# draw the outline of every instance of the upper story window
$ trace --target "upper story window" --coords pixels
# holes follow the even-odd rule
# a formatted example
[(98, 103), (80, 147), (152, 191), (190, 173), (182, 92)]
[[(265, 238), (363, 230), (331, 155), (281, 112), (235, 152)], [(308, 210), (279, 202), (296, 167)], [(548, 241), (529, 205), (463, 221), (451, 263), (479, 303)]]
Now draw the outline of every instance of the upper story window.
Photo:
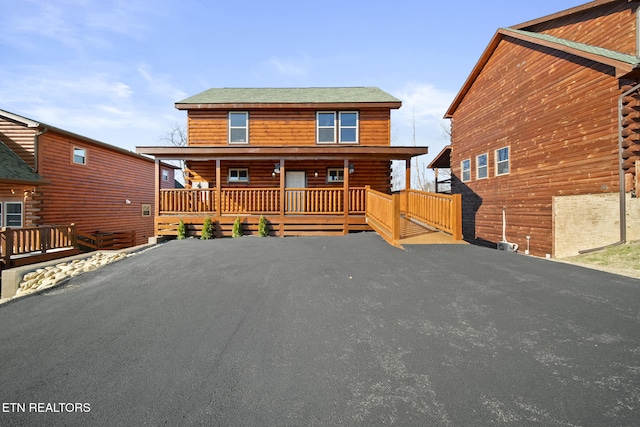
[(466, 182), (470, 181), (471, 177), (471, 166), (470, 159), (466, 159), (461, 162), (461, 166), (462, 182)]
[(82, 165), (86, 165), (87, 161), (86, 149), (82, 148), (74, 147), (73, 150), (73, 163)]
[(476, 165), (477, 179), (483, 179), (488, 177), (488, 154), (486, 153), (480, 155), (476, 157)]
[(165, 169), (163, 169), (162, 172), (162, 180), (165, 181), (169, 181), (169, 171)]
[(510, 169), (510, 158), (509, 147), (506, 147), (496, 150), (496, 175), (504, 175), (509, 173)]
[(228, 182), (231, 183), (240, 182), (245, 183), (249, 182), (249, 173), (247, 168), (230, 168), (229, 173)]
[(359, 116), (358, 112), (347, 111), (343, 112), (317, 112), (316, 117), (316, 127), (317, 143), (322, 144), (340, 143), (345, 144), (357, 144), (359, 131)]
[(248, 144), (248, 138), (249, 116), (248, 112), (229, 112), (228, 117), (229, 129), (228, 133), (229, 137), (229, 143), (234, 144)]

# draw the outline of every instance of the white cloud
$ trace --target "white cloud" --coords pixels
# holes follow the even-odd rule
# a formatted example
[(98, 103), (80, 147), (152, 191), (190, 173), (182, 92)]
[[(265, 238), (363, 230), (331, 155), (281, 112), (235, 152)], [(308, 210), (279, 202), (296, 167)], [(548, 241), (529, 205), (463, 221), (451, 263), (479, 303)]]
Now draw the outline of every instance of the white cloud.
[(402, 109), (392, 112), (392, 120), (394, 144), (399, 145), (414, 145), (414, 126), (415, 128), (415, 145), (425, 145), (433, 148), (446, 145), (447, 136), (445, 130), (449, 125), (449, 121), (442, 118), (453, 99), (455, 94), (443, 91), (428, 83), (410, 83), (399, 90), (393, 92), (393, 95), (402, 101)]
[[(429, 151), (427, 155), (416, 158), (412, 163), (413, 188), (417, 188), (418, 175), (422, 180), (433, 180), (433, 173), (425, 167), (449, 142), (446, 130), (450, 122), (443, 117), (456, 94), (443, 91), (428, 83), (409, 83), (399, 90), (392, 92), (394, 96), (401, 100), (403, 104), (401, 109), (392, 112), (392, 144), (407, 146), (427, 146)], [(404, 177), (404, 172), (400, 172), (400, 176)]]

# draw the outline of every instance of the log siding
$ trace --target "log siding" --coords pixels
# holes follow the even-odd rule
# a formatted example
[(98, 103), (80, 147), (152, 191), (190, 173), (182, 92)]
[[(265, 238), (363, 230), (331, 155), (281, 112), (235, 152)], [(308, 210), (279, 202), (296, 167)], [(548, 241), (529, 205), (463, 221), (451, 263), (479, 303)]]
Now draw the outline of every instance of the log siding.
[[(493, 244), (502, 240), (502, 207), (506, 206), (507, 226), (506, 239), (526, 248), (526, 235), (531, 237), (531, 254), (541, 256), (553, 253), (552, 197), (557, 195), (618, 192), (617, 153), (617, 99), (620, 95), (619, 83), (610, 67), (506, 37), (498, 46), (453, 115), (452, 134), (453, 147), (451, 157), (454, 193), (463, 194), (463, 233), (466, 239)], [(461, 182), (460, 161), (489, 153), (487, 179), (477, 180), (475, 162), (471, 161), (471, 181)], [(496, 177), (495, 165), (496, 149), (510, 146), (510, 172)]]

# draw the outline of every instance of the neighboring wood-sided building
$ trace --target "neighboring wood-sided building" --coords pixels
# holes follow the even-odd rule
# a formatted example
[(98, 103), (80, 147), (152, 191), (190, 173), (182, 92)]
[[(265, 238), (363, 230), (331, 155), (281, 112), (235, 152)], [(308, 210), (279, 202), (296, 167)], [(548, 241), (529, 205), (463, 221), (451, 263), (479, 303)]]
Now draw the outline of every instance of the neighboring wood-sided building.
[(637, 222), (633, 227), (632, 191), (637, 191), (636, 163), (640, 158), (640, 120), (639, 25), (638, 1), (618, 0), (597, 0), (574, 8), (508, 28), (498, 30), (444, 116), (452, 120), (451, 150), (443, 154), (450, 156), (454, 193), (463, 194), (463, 233), (466, 240), (492, 245), (504, 240), (519, 245), (520, 253), (528, 250), (532, 255), (562, 257), (602, 246), (640, 238)]
[(16, 228), (49, 225), (66, 225), (74, 223), (78, 233), (113, 232), (135, 232), (136, 244), (146, 243), (155, 234), (153, 221), (155, 182), (165, 188), (174, 188), (174, 166), (162, 163), (158, 181), (154, 177), (156, 166), (153, 160), (124, 149), (88, 138), (50, 125), (32, 120), (0, 109), (0, 227)]
[(356, 230), (369, 230), (365, 216), (365, 190), (366, 186), (388, 194), (391, 188), (391, 160), (405, 160), (407, 169), (406, 180), (410, 182), (410, 158), (427, 153), (427, 147), (391, 147), (391, 110), (400, 108), (402, 102), (378, 88), (366, 87), (343, 88), (214, 88), (176, 103), (176, 108), (188, 112), (188, 143), (186, 147), (138, 147), (138, 153), (154, 156), (158, 160), (186, 160), (186, 190), (163, 190), (158, 193), (157, 233), (161, 235), (176, 235), (178, 220), (182, 220), (198, 232), (205, 217), (210, 216), (216, 223), (218, 235), (229, 235), (233, 221), (238, 217), (242, 219), (247, 233), (255, 232), (259, 216), (264, 215), (270, 223), (272, 235), (341, 234)]

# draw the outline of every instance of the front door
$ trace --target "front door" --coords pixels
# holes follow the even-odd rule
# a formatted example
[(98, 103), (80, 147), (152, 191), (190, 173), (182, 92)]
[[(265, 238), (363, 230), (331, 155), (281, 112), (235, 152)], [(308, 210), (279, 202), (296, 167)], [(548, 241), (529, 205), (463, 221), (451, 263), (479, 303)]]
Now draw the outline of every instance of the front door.
[(285, 176), (285, 189), (298, 189), (296, 190), (286, 190), (286, 211), (289, 213), (303, 213), (305, 210), (305, 193), (302, 189), (306, 187), (306, 172), (302, 171), (286, 171)]

